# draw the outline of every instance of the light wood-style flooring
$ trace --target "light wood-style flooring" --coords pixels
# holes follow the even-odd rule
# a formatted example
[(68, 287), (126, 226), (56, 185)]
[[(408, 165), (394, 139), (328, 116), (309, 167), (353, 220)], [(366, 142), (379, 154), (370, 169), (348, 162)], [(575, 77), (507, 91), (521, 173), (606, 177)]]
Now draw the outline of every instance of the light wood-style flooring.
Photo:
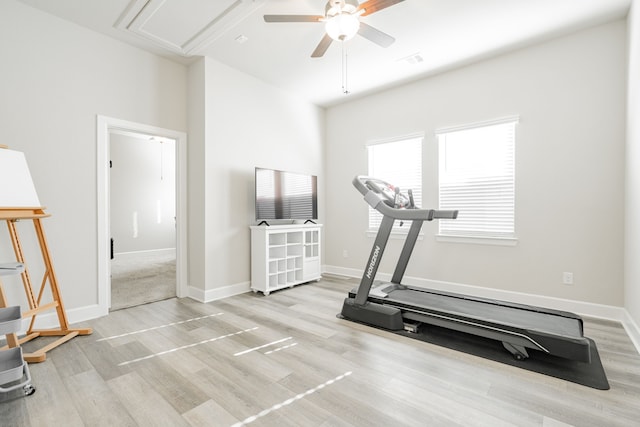
[(94, 328), (93, 335), (78, 337), (50, 352), (46, 362), (29, 365), (36, 393), (27, 397), (8, 395), (0, 398), (0, 426), (315, 426), (584, 426), (640, 426), (640, 358), (621, 325), (614, 322), (585, 319), (585, 335), (596, 341), (612, 389), (604, 392), (396, 335), (336, 318), (345, 295), (358, 282), (325, 276), (321, 281), (277, 292), (267, 296), (249, 293), (206, 304), (187, 299), (172, 299), (121, 310), (85, 324)]

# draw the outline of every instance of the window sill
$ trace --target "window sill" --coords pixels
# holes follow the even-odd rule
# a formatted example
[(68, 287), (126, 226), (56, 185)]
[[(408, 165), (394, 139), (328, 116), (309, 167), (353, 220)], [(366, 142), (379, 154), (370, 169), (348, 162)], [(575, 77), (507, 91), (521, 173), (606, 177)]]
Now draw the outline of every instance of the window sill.
[(437, 242), (457, 243), (476, 244), (488, 245), (505, 246), (516, 246), (518, 242), (518, 238), (504, 237), (489, 237), (467, 236), (447, 235), (439, 234), (435, 236)]

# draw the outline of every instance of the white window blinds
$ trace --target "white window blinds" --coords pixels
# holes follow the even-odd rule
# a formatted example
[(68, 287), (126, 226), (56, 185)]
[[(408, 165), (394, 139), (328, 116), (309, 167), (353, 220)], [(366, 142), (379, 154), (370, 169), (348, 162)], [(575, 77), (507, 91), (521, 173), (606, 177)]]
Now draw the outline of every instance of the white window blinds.
[(439, 220), (440, 235), (466, 236), (496, 238), (515, 238), (515, 126), (518, 121), (517, 116), (489, 122), (462, 127), (441, 130), (437, 132), (439, 147), (439, 201), (440, 209), (457, 209), (459, 213), (457, 220)]
[[(423, 135), (416, 135), (393, 140), (374, 143), (367, 145), (368, 154), (369, 176), (383, 180), (398, 187), (404, 194), (411, 188), (416, 206), (421, 206), (422, 198), (422, 149)], [(369, 230), (378, 230), (383, 216), (373, 209), (369, 207)], [(408, 231), (408, 227), (401, 228), (400, 224), (397, 220), (393, 227), (395, 231), (403, 230)]]

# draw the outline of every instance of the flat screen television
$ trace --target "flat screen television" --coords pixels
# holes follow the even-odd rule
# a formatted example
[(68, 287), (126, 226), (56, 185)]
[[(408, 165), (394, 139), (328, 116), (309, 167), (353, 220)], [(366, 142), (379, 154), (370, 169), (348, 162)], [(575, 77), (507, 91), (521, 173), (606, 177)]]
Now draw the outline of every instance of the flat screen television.
[(313, 175), (256, 167), (255, 172), (255, 215), (256, 221), (279, 220), (318, 220), (317, 195), (317, 177)]

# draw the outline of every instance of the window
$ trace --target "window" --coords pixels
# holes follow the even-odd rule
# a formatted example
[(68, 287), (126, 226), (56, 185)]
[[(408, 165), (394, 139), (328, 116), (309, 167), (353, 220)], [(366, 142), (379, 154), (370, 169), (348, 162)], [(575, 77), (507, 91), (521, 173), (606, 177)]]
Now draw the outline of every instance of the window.
[[(416, 206), (421, 206), (422, 198), (422, 147), (423, 135), (416, 135), (395, 139), (372, 143), (367, 146), (369, 171), (368, 175), (388, 182), (399, 188), (404, 194), (411, 188)], [(382, 215), (373, 209), (369, 207), (369, 230), (377, 230), (382, 220)], [(397, 220), (394, 224), (394, 230), (408, 231), (408, 227), (400, 228), (400, 224)]]
[(489, 122), (436, 131), (439, 144), (439, 191), (440, 209), (457, 209), (459, 213), (457, 220), (439, 220), (440, 235), (494, 238), (515, 238), (515, 126), (518, 121), (517, 116)]

